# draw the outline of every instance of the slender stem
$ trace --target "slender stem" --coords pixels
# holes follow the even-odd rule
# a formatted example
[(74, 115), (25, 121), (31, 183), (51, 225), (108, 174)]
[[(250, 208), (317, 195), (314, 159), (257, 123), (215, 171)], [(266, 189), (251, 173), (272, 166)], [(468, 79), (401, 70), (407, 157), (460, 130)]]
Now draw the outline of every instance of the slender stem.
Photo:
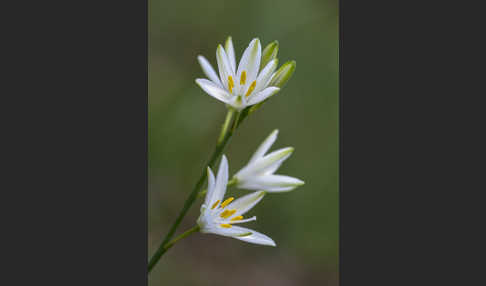
[(180, 240), (186, 237), (195, 232), (199, 231), (200, 227), (197, 225), (183, 233), (166, 244), (165, 245), (161, 245), (150, 261), (148, 266), (149, 272), (155, 265), (163, 254), (169, 249), (176, 243)]
[(229, 108), (224, 122), (222, 127), (220, 135), (217, 142), (219, 144), (222, 142), (226, 134), (232, 118), (234, 113), (234, 109), (233, 108)]
[[(202, 187), (207, 175), (205, 167), (200, 177), (195, 186), (184, 203), (183, 207), (175, 221), (172, 225), (165, 237), (163, 241), (156, 252), (150, 260), (148, 268), (149, 274), (151, 270), (165, 252), (163, 248), (172, 238), (177, 228), (188, 211), (196, 199), (199, 192)], [(223, 152), (228, 142), (232, 136), (234, 131), (237, 128), (227, 128), (226, 133), (223, 140), (217, 144), (215, 149), (210, 159), (206, 165), (212, 167)], [(239, 118), (234, 120), (234, 126), (238, 127), (242, 120), (243, 119)], [(234, 111), (228, 110), (229, 113)], [(224, 124), (223, 127), (224, 130)]]
[(233, 132), (234, 132), (239, 124), (238, 123), (240, 119), (240, 116), (242, 112), (237, 112), (237, 114), (233, 124), (232, 131)]

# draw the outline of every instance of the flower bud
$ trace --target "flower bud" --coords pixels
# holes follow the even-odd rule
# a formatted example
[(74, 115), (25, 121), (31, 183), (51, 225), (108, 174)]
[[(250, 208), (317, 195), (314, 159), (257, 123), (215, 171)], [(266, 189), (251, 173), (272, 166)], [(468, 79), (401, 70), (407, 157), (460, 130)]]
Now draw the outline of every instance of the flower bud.
[(296, 66), (296, 62), (294, 61), (289, 61), (282, 65), (276, 72), (269, 84), (269, 86), (283, 87), (284, 85), (290, 78), (293, 74), (295, 70)]
[(277, 57), (277, 56), (279, 45), (278, 41), (274, 40), (276, 41), (274, 41), (266, 46), (262, 53), (262, 56), (260, 66), (260, 70), (264, 68), (270, 61)]

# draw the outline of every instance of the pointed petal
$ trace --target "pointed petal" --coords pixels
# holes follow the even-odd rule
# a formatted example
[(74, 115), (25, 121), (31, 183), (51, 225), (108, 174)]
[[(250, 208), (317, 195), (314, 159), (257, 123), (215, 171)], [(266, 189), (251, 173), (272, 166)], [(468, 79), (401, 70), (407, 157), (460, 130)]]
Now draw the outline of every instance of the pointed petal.
[(222, 200), (225, 194), (228, 180), (228, 163), (227, 159), (225, 155), (223, 155), (220, 163), (218, 173), (216, 179), (215, 188), (212, 201), (216, 201), (219, 200), (222, 202)]
[(220, 226), (221, 225), (215, 225), (208, 229), (205, 229), (205, 233), (212, 233), (223, 236), (234, 237), (242, 236), (251, 234), (253, 232), (251, 230), (241, 227), (233, 226), (229, 228), (225, 228)]
[(280, 167), (283, 162), (288, 159), (293, 152), (293, 148), (292, 147), (292, 152), (282, 157), (275, 162), (268, 166), (263, 172), (263, 173), (267, 175), (275, 173)]
[(236, 210), (235, 214), (229, 218), (245, 214), (247, 212), (251, 209), (259, 202), (262, 200), (266, 192), (262, 191), (258, 191), (246, 195), (237, 199), (228, 205), (225, 209), (231, 210), (234, 209)]
[(214, 202), (214, 200), (212, 200), (212, 197), (214, 193), (215, 182), (215, 178), (213, 173), (210, 167), (207, 167), (208, 186), (207, 192), (204, 204), (209, 207), (211, 207)]
[(263, 234), (253, 230), (246, 228), (235, 226), (231, 228), (237, 228), (239, 232), (243, 232), (247, 231), (252, 233), (250, 235), (242, 236), (233, 236), (233, 238), (241, 240), (250, 243), (264, 245), (272, 246), (276, 246), (276, 243), (269, 237)]
[(301, 180), (293, 177), (282, 175), (263, 175), (265, 176), (260, 176), (253, 179), (251, 183), (255, 186), (249, 189), (262, 189), (268, 192), (285, 192), (293, 190), (298, 187), (305, 183)]
[(246, 71), (247, 76), (244, 86), (241, 90), (247, 90), (249, 85), (256, 79), (260, 64), (261, 58), (261, 45), (259, 39), (253, 39), (248, 46), (244, 52), (239, 64), (237, 74), (237, 80), (239, 81), (241, 77), (242, 71)]
[(223, 102), (227, 103), (231, 100), (231, 95), (225, 90), (220, 87), (219, 87), (214, 83), (213, 82), (206, 79), (196, 79), (196, 83), (208, 94), (213, 97)]
[(223, 88), (223, 86), (218, 76), (212, 66), (207, 59), (203, 56), (199, 55), (197, 58), (200, 65), (205, 75), (212, 81), (221, 88)]
[(248, 105), (251, 105), (256, 104), (264, 100), (278, 92), (281, 89), (277, 87), (267, 87), (267, 88), (255, 94), (255, 93), (249, 96), (248, 103)]
[(275, 130), (271, 132), (269, 136), (264, 140), (255, 152), (249, 161), (248, 164), (252, 164), (253, 163), (258, 159), (263, 157), (265, 153), (269, 150), (276, 140), (278, 135), (278, 129), (275, 129)]
[(292, 147), (287, 147), (272, 152), (266, 155), (262, 158), (251, 165), (248, 165), (248, 169), (250, 169), (252, 174), (258, 173), (262, 174), (263, 173), (268, 174), (270, 170), (274, 170), (275, 166), (278, 166), (290, 156), (295, 149)]
[(235, 221), (231, 221), (231, 224), (237, 224), (244, 223), (252, 221), (256, 221), (256, 216), (255, 216), (245, 219)]
[(232, 38), (233, 37), (229, 36), (226, 41), (225, 44), (225, 51), (227, 55), (230, 65), (234, 75), (236, 68), (236, 62), (234, 49), (233, 45)]
[(232, 70), (227, 56), (225, 51), (221, 45), (219, 45), (216, 52), (216, 56), (218, 65), (219, 72), (221, 81), (225, 89), (229, 90), (228, 87), (228, 76), (232, 76), (234, 79), (234, 74)]
[(268, 84), (274, 72), (278, 65), (278, 59), (274, 59), (268, 63), (259, 74), (257, 78), (257, 82), (255, 88), (253, 92), (255, 94), (259, 92), (265, 88)]

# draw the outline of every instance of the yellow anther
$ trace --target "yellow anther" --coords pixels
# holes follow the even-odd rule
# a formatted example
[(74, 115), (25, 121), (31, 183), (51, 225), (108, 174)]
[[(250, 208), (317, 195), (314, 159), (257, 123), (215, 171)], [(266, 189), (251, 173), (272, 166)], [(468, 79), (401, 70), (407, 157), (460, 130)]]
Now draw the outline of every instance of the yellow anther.
[(235, 210), (224, 210), (220, 215), (221, 218), (227, 218), (234, 214), (237, 211)]
[(225, 208), (230, 202), (234, 200), (234, 197), (231, 197), (227, 199), (221, 204), (221, 208)]
[(254, 89), (256, 85), (256, 81), (253, 81), (248, 90), (245, 96), (248, 97)]
[(212, 205), (211, 209), (213, 209), (219, 204), (220, 200), (218, 200)]
[(221, 227), (226, 228), (230, 228), (233, 227), (229, 224), (220, 224)]
[(246, 71), (242, 71), (240, 78), (240, 85), (244, 85), (246, 81)]
[(232, 76), (228, 76), (228, 87), (231, 94), (232, 92), (232, 90), (234, 86), (234, 82)]
[(231, 221), (235, 221), (243, 219), (243, 216), (237, 216), (233, 218), (232, 217)]

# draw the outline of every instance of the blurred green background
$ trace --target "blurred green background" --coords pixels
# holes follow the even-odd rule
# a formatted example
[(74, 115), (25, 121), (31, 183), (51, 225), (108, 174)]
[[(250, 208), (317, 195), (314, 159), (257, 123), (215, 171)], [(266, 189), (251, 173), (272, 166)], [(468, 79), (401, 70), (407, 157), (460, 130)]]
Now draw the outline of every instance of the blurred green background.
[[(149, 250), (149, 257), (153, 254), (177, 215), (210, 156), (226, 112), (224, 105), (208, 95), (195, 84), (194, 79), (204, 77), (196, 58), (199, 54), (204, 55), (216, 69), (215, 51), (218, 43), (223, 44), (228, 35), (232, 36), (238, 62), (244, 49), (253, 37), (259, 37), (263, 46), (274, 40), (280, 41), (279, 64), (295, 59), (298, 66), (294, 75), (283, 89), (246, 120), (231, 141), (225, 153), (228, 157), (231, 175), (244, 165), (261, 142), (274, 129), (280, 129), (279, 137), (271, 150), (288, 146), (295, 146), (295, 151), (276, 173), (296, 176), (307, 183), (293, 192), (269, 195), (247, 215), (256, 215), (259, 220), (244, 225), (269, 235), (277, 242), (276, 248), (248, 244), (234, 239), (197, 233), (181, 241), (168, 251), (149, 276), (149, 285), (281, 285), (338, 285), (338, 4), (337, 0), (325, 1), (278, 1), (262, 0), (232, 1), (173, 1), (149, 0)], [(182, 223), (177, 234), (193, 226), (199, 214), (200, 200), (194, 204)], [(242, 190), (237, 190), (238, 194), (247, 194)]]

